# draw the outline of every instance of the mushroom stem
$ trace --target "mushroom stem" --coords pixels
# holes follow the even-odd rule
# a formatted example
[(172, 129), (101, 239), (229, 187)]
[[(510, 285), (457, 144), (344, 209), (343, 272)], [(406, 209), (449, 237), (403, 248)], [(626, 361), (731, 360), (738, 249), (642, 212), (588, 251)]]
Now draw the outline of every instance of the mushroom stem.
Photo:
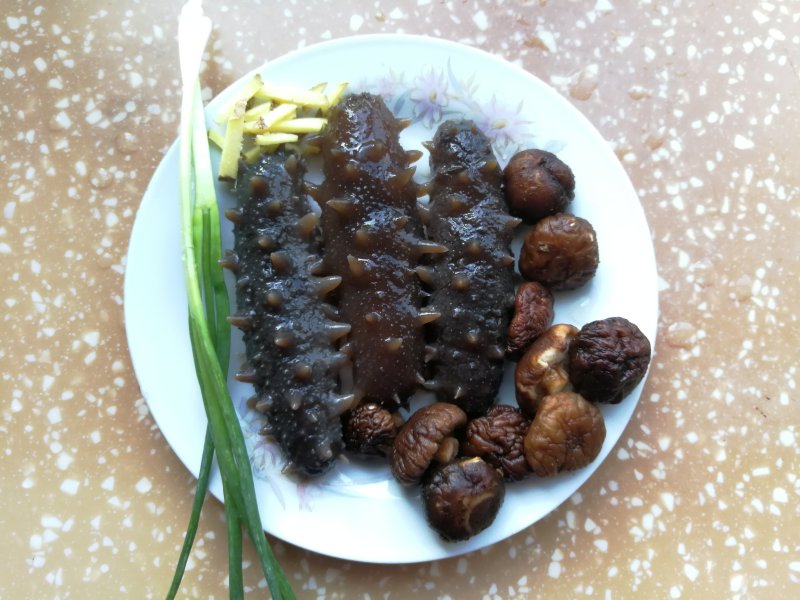
[(448, 435), (441, 443), (434, 457), (435, 460), (440, 463), (445, 464), (450, 462), (457, 456), (459, 448), (459, 441), (454, 437)]

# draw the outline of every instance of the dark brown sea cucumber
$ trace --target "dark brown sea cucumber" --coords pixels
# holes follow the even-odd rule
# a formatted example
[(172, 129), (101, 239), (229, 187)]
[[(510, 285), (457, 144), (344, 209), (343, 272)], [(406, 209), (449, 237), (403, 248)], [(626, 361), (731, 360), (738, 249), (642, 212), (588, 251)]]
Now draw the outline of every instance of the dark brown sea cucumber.
[(353, 326), (346, 347), (353, 360), (353, 383), (356, 399), (377, 402), (389, 408), (404, 404), (420, 385), (424, 351), (423, 324), (438, 315), (421, 310), (421, 286), (413, 267), (423, 253), (445, 251), (439, 246), (425, 241), (416, 203), (417, 187), (412, 178), (415, 169), (409, 165), (419, 158), (420, 152), (406, 152), (398, 141), (403, 125), (390, 112), (381, 98), (370, 93), (347, 96), (328, 114), (328, 124), (318, 141), (323, 161), (324, 181), (318, 195), (322, 209), (322, 227), (325, 243), (323, 256), (326, 270), (342, 278), (342, 284), (337, 292), (342, 319)]
[(348, 358), (334, 347), (337, 339), (348, 333), (350, 326), (330, 319), (337, 312), (323, 298), (342, 281), (337, 277), (318, 277), (320, 262), (318, 216), (312, 212), (309, 201), (303, 190), (304, 165), (294, 156), (281, 152), (265, 156), (240, 174), (237, 187), (239, 208), (226, 214), (234, 222), (235, 252), (227, 262), (237, 274), (236, 297), (238, 314), (228, 320), (242, 330), (249, 367), (237, 378), (255, 384), (256, 407), (266, 414), (268, 432), (275, 438), (287, 461), (287, 469), (303, 476), (314, 476), (328, 470), (342, 450), (341, 413), (350, 407), (352, 396), (341, 396), (338, 391), (338, 371)]
[(446, 255), (431, 256), (428, 277), (432, 290), (428, 308), (442, 315), (431, 327), (434, 338), (428, 356), (434, 374), (428, 385), (444, 401), (456, 403), (472, 416), (483, 413), (495, 400), (503, 375), (507, 328), (514, 300), (513, 275), (514, 260), (508, 249), (519, 220), (510, 216), (502, 192), (502, 173), (488, 139), (470, 120), (444, 122), (438, 129), (430, 146), (432, 177), (430, 196), (430, 221), (427, 226), (429, 239), (450, 249)]

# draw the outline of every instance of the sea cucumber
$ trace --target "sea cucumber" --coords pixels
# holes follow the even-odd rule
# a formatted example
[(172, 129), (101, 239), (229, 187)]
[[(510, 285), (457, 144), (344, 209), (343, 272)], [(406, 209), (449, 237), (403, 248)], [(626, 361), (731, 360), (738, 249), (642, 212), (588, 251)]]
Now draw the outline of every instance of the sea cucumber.
[(353, 359), (353, 390), (357, 400), (374, 401), (392, 409), (405, 404), (424, 379), (421, 373), (424, 351), (423, 325), (439, 315), (421, 309), (421, 286), (414, 268), (422, 254), (446, 251), (439, 245), (425, 241), (417, 206), (413, 163), (421, 156), (419, 151), (404, 151), (398, 139), (404, 124), (393, 116), (381, 98), (370, 93), (347, 96), (328, 114), (328, 125), (317, 141), (323, 161), (324, 182), (317, 194), (322, 210), (321, 223), (324, 241), (323, 260), (327, 271), (343, 278), (337, 293), (341, 317), (352, 326), (345, 349)]
[(248, 367), (236, 378), (255, 384), (255, 407), (266, 414), (266, 431), (275, 438), (287, 462), (287, 470), (303, 476), (319, 475), (331, 466), (343, 448), (340, 414), (350, 407), (352, 396), (339, 394), (337, 375), (348, 358), (336, 349), (335, 342), (350, 331), (347, 324), (334, 320), (337, 310), (324, 299), (341, 281), (339, 277), (320, 276), (318, 215), (313, 212), (303, 187), (304, 166), (295, 155), (280, 152), (265, 156), (241, 173), (237, 185), (239, 208), (225, 213), (234, 224), (235, 248), (225, 263), (237, 274), (236, 293), (237, 313), (228, 320), (243, 331)]
[(514, 260), (508, 249), (519, 219), (509, 216), (502, 190), (502, 173), (486, 136), (469, 120), (443, 122), (428, 145), (433, 176), (430, 192), (430, 220), (427, 226), (429, 239), (448, 248), (448, 254), (431, 256), (426, 277), (432, 290), (427, 309), (442, 315), (432, 326), (433, 337), (427, 358), (434, 374), (425, 386), (436, 392), (440, 399), (458, 404), (471, 416), (482, 414), (495, 400), (503, 375), (507, 329), (514, 300), (513, 277)]

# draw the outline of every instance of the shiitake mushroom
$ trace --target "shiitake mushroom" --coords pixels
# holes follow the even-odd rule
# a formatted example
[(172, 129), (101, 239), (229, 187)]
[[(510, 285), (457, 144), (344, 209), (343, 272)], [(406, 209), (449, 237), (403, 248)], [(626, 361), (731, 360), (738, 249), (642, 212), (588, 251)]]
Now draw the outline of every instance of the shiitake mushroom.
[(496, 469), (479, 457), (460, 459), (436, 469), (423, 489), (422, 494), (426, 517), (432, 528), (446, 541), (463, 541), (479, 533), (491, 525), (495, 518), (504, 499), (505, 487), (503, 479)]

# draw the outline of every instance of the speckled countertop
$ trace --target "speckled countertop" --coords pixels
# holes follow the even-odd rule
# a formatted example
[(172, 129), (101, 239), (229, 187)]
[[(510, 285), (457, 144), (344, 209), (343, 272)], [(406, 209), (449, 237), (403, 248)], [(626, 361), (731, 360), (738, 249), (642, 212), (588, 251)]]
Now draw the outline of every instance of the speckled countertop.
[[(421, 33), (461, 41), (499, 54), (553, 85), (591, 120), (612, 145), (637, 189), (652, 231), (660, 274), (659, 348), (640, 405), (616, 449), (585, 486), (548, 517), (512, 538), (469, 556), (406, 566), (377, 566), (339, 561), (274, 541), (274, 548), (302, 598), (718, 597), (787, 598), (800, 596), (800, 495), (797, 406), (800, 173), (800, 3), (793, 1), (683, 1), (561, 0), (292, 2), (216, 2), (205, 6), (216, 26), (204, 82), (214, 94), (264, 60), (316, 41), (373, 32)], [(157, 164), (176, 135), (180, 92), (176, 45), (178, 1), (74, 2), (68, 9), (51, 3), (5, 0), (0, 25), (2, 215), (0, 219), (2, 468), (0, 472), (0, 598), (161, 598), (168, 586), (190, 508), (194, 482), (156, 428), (136, 383), (123, 331), (122, 290), (127, 243), (139, 201)], [(226, 597), (225, 515), (215, 500), (208, 502), (182, 594), (188, 597)], [(248, 586), (260, 585), (256, 567), (245, 569)]]

